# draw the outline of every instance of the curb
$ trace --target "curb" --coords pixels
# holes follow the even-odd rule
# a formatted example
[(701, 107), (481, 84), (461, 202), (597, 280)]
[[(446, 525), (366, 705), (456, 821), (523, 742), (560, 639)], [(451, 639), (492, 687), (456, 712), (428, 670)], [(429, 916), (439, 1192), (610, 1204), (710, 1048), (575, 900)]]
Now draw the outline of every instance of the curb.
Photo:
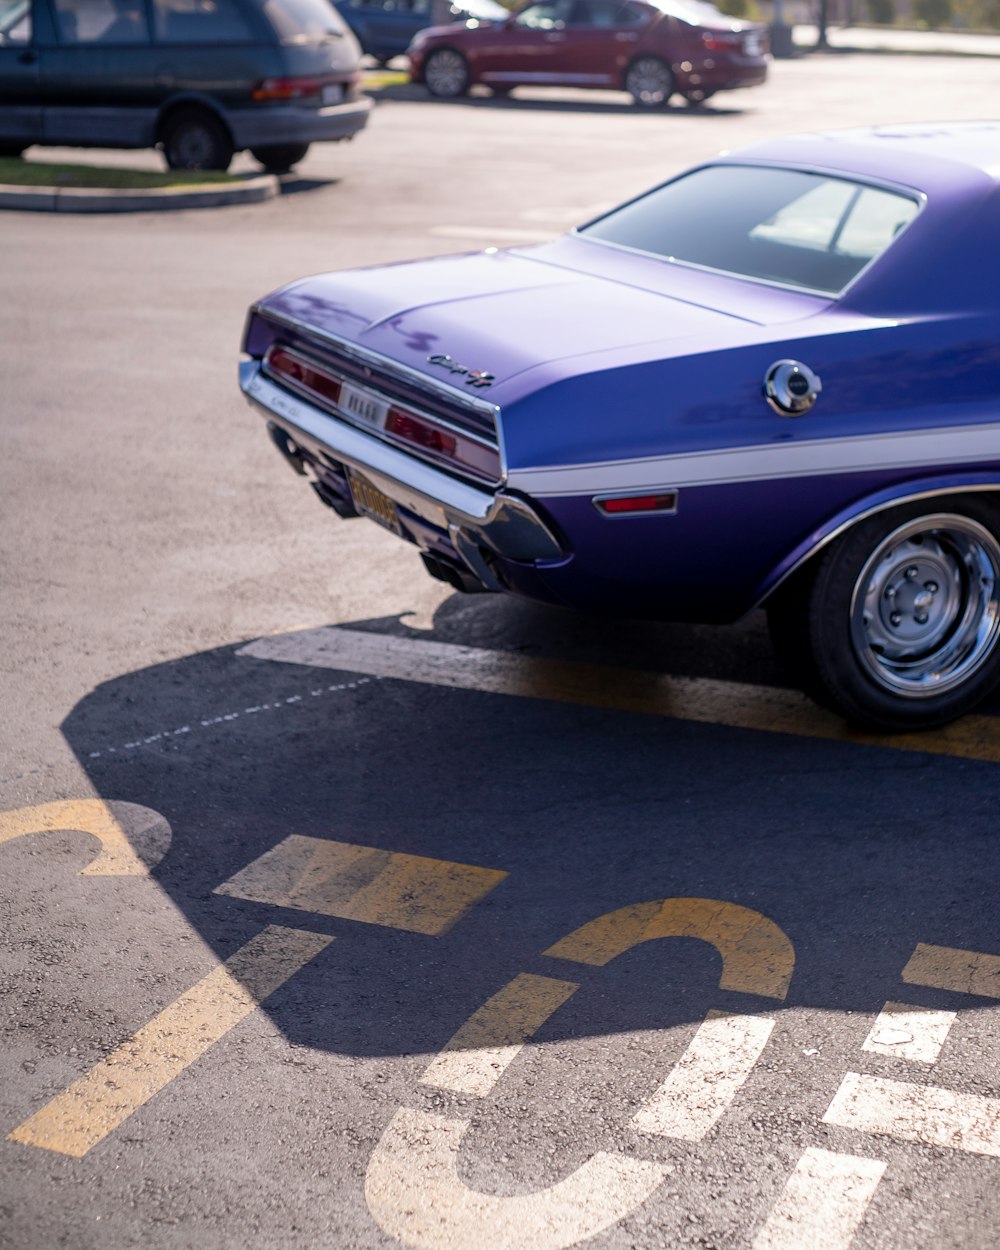
[(149, 211), (213, 207), (263, 201), (276, 197), (280, 191), (279, 179), (274, 175), (259, 175), (236, 184), (219, 187), (194, 186), (136, 189), (85, 188), (0, 185), (0, 209), (46, 212), (103, 213)]

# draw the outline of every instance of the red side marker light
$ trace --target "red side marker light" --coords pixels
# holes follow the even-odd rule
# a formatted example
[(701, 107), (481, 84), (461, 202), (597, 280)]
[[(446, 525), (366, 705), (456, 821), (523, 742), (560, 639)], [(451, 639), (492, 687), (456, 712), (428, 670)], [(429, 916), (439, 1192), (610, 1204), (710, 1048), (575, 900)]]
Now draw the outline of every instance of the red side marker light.
[(598, 511), (607, 516), (620, 516), (659, 513), (675, 513), (677, 508), (677, 491), (629, 496), (595, 497), (593, 501)]

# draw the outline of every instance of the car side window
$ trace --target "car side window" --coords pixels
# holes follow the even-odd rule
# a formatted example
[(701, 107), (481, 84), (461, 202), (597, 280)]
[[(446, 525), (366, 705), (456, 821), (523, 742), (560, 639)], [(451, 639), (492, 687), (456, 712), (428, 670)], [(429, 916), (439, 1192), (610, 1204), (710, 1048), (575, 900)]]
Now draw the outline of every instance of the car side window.
[(514, 25), (520, 28), (550, 30), (565, 26), (574, 4), (574, 0), (545, 0), (545, 2), (531, 5), (519, 12), (515, 19)]
[(162, 42), (189, 44), (232, 44), (252, 41), (253, 35), (233, 0), (154, 0), (155, 27), (157, 40)]
[(32, 33), (30, 0), (0, 0), (0, 46), (23, 46), (30, 43)]
[(55, 0), (55, 16), (59, 42), (63, 45), (97, 44), (108, 45), (132, 45), (149, 43), (150, 36), (144, 0)]
[(611, 28), (637, 24), (644, 19), (640, 11), (625, 4), (618, 0), (575, 0), (569, 16), (569, 24), (576, 27), (603, 28)]

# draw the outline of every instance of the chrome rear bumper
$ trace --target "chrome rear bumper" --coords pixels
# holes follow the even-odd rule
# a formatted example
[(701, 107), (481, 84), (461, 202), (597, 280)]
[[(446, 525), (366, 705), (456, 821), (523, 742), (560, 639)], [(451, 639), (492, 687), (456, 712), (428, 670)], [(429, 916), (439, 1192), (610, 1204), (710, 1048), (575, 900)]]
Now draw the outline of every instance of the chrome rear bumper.
[(449, 536), (456, 550), (476, 573), (474, 548), (483, 547), (499, 556), (522, 562), (559, 561), (568, 554), (546, 524), (527, 502), (500, 489), (484, 489), (453, 477), (291, 394), (264, 375), (257, 359), (240, 363), (240, 386), (248, 401), (271, 422), (279, 425), (294, 442), (312, 454), (358, 470), (397, 505)]

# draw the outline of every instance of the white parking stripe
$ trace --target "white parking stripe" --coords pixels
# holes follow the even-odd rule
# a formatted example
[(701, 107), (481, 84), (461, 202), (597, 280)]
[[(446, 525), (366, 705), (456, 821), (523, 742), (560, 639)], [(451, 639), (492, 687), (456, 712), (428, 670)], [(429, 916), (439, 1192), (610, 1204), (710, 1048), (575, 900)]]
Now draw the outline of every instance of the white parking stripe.
[(955, 1092), (938, 1087), (903, 1083), (856, 1073), (847, 1073), (822, 1120), (827, 1123), (868, 1133), (1000, 1158), (1000, 1100)]
[(894, 1002), (886, 1002), (862, 1047), (866, 1051), (898, 1058), (931, 1064), (935, 1063), (957, 1016), (956, 1012), (935, 1010)]
[(967, 950), (918, 943), (901, 976), (905, 983), (1000, 999), (1000, 956)]
[(709, 1132), (729, 1106), (746, 1080), (767, 1042), (774, 1025), (773, 1020), (757, 1016), (732, 1015), (711, 1011), (698, 1029), (690, 1044), (666, 1079), (633, 1118), (633, 1123), (642, 1131), (689, 1141), (699, 1141)]
[(766, 1223), (753, 1242), (753, 1250), (847, 1250), (883, 1175), (886, 1165), (882, 1160), (832, 1153), (815, 1147), (805, 1151), (772, 1210)]

